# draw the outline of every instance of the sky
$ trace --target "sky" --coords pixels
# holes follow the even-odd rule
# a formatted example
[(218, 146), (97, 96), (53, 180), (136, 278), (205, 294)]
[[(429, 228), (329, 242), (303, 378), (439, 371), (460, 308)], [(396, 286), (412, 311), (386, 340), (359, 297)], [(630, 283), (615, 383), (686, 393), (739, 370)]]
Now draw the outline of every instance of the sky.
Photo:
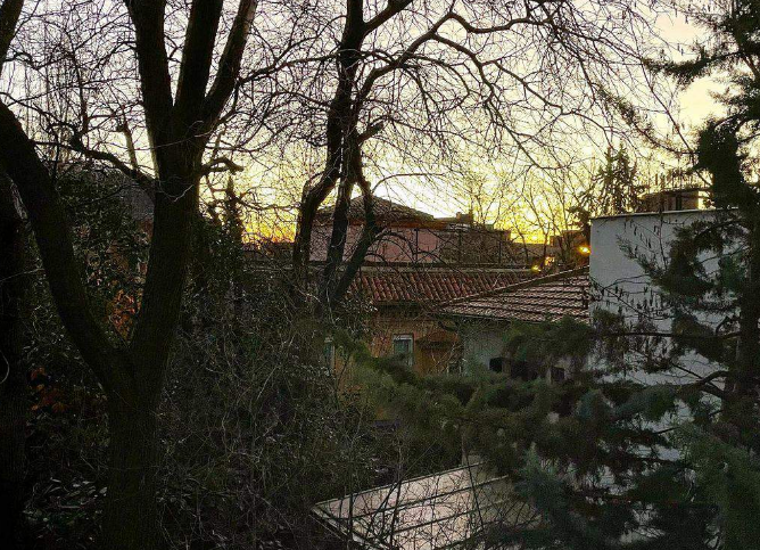
[[(680, 119), (688, 128), (693, 129), (697, 128), (712, 115), (723, 111), (710, 94), (721, 91), (725, 87), (715, 78), (704, 78), (697, 81), (679, 94), (679, 99), (681, 108)], [(691, 46), (700, 39), (701, 30), (688, 22), (682, 14), (675, 17), (658, 17), (657, 26), (662, 37), (672, 44), (674, 48), (674, 57), (677, 59), (685, 57)], [(678, 53), (679, 47), (684, 53)]]
[[(713, 94), (723, 91), (725, 87), (718, 78), (711, 77), (698, 80), (686, 88), (678, 91), (677, 100), (678, 110), (673, 114), (686, 135), (691, 137), (704, 123), (711, 116), (719, 115), (724, 110), (714, 98)], [(379, 189), (377, 194), (439, 216), (450, 216), (459, 211), (466, 210), (466, 201), (453, 197), (442, 197), (438, 190), (425, 188), (410, 182), (405, 187), (386, 190)], [(681, 14), (658, 17), (656, 21), (657, 32), (672, 48), (670, 54), (675, 60), (687, 58), (691, 47), (700, 37), (701, 30), (693, 25)], [(582, 151), (590, 157), (598, 156), (601, 148), (597, 146), (585, 146)], [(659, 123), (665, 132), (670, 126), (663, 118)], [(501, 223), (510, 223), (503, 219)]]
[[(541, 212), (551, 210), (556, 213), (557, 208), (546, 201), (533, 212), (523, 197), (516, 198), (523, 191), (513, 183), (504, 185), (495, 174), (499, 169), (476, 160), (471, 168), (475, 178), (480, 177), (486, 182), (484, 188), (492, 195), (484, 202), (490, 202), (490, 209), (487, 221), (505, 228), (511, 228), (524, 223), (522, 230), (533, 240), (543, 240), (541, 232), (530, 226), (533, 220), (540, 218)], [(416, 177), (400, 177), (391, 179), (388, 185), (381, 185), (376, 188), (377, 195), (430, 213), (438, 217), (449, 216), (469, 210), (469, 200), (451, 183), (458, 178), (449, 176), (441, 178), (440, 184), (421, 184)], [(716, 78), (700, 79), (687, 88), (679, 91), (677, 95), (677, 110), (674, 115), (686, 135), (691, 136), (711, 116), (721, 112), (721, 107), (711, 95), (722, 90), (723, 86)], [(688, 23), (682, 15), (676, 16), (659, 16), (655, 23), (659, 36), (669, 44), (672, 49), (670, 53), (675, 59), (685, 58), (694, 42), (699, 39), (700, 29)], [(590, 167), (606, 148), (606, 144), (591, 144), (581, 148), (580, 154), (586, 156)], [(505, 188), (514, 187), (514, 196), (507, 195), (496, 197)], [(664, 133), (670, 124), (664, 118), (654, 123), (661, 125)], [(289, 238), (291, 229), (286, 222), (284, 238)], [(657, 162), (661, 162), (660, 154), (647, 149), (647, 153), (658, 157)], [(405, 171), (391, 166), (388, 171)], [(659, 171), (657, 166), (650, 171)]]
[[(248, 186), (256, 195), (256, 203), (267, 205), (280, 199), (283, 193), (289, 194), (282, 203), (292, 206), (300, 197), (300, 188), (309, 176), (319, 172), (322, 160), (322, 151), (308, 159), (306, 154), (300, 158), (297, 151), (293, 158), (270, 158), (268, 162), (255, 166), (256, 158), (250, 160), (251, 168), (245, 178), (240, 178), (240, 188)], [(441, 216), (451, 216), (460, 211), (468, 211), (469, 200), (462, 188), (462, 177), (458, 174), (442, 174), (437, 183), (419, 184), (419, 178), (402, 176), (390, 179), (388, 185), (380, 185), (377, 189), (377, 195)], [(503, 225), (514, 222), (502, 216), (508, 210), (515, 197), (499, 196), (504, 187), (511, 187), (518, 192), (521, 182), (508, 181), (506, 186), (499, 178), (509, 171), (493, 164), (497, 161), (509, 166), (511, 159), (506, 158), (488, 161), (465, 154), (463, 164), (470, 164), (467, 168), (475, 180), (481, 178), (485, 182), (482, 188), (490, 195), (485, 202), (491, 202), (490, 218), (486, 221), (496, 221)], [(717, 80), (701, 80), (679, 93), (680, 107), (677, 117), (688, 132), (699, 127), (704, 120), (720, 109), (709, 93), (721, 90), (722, 85)], [(683, 16), (666, 17), (661, 15), (655, 22), (658, 33), (672, 48), (673, 52), (688, 50), (688, 46), (700, 37), (700, 31), (688, 23)], [(404, 167), (381, 153), (377, 157), (385, 164), (385, 174), (371, 174), (375, 184), (386, 174), (425, 169), (412, 159)], [(584, 143), (577, 147), (579, 156), (585, 161), (600, 157), (606, 149), (606, 144), (601, 139), (599, 143)], [(262, 183), (262, 174), (268, 174), (271, 180), (276, 180), (282, 188), (269, 190)], [(109, 148), (119, 151), (119, 143), (110, 143)], [(555, 89), (560, 93), (565, 89), (560, 86)]]

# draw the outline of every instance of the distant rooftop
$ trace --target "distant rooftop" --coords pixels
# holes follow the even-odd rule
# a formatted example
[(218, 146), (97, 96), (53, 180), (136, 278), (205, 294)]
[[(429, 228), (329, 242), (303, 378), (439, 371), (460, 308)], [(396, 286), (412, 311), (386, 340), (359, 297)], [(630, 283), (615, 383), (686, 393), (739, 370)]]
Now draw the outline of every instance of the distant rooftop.
[(352, 290), (355, 294), (367, 298), (373, 305), (378, 306), (415, 303), (432, 305), (500, 288), (523, 281), (533, 276), (529, 270), (521, 269), (477, 268), (433, 268), (432, 267), (403, 267), (363, 268), (353, 283)]
[[(375, 215), (379, 221), (388, 222), (413, 221), (434, 221), (434, 215), (378, 197), (373, 197), (373, 208)], [(362, 197), (355, 197), (350, 201), (348, 213), (348, 219), (355, 222), (364, 220), (364, 205)], [(328, 218), (334, 211), (334, 206), (322, 207), (318, 212), (318, 218)]]

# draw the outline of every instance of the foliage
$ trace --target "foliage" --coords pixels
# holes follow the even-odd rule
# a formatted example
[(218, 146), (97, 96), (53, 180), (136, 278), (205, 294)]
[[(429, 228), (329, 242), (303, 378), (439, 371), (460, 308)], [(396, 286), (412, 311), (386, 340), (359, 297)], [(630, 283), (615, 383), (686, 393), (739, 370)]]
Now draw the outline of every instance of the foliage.
[[(29, 254), (30, 287), (24, 320), (27, 344), (24, 357), (30, 380), (30, 430), (27, 442), (29, 462), (27, 481), (31, 498), (26, 509), (34, 539), (45, 548), (73, 548), (90, 546), (95, 538), (105, 493), (105, 457), (107, 442), (105, 396), (68, 337), (56, 312), (37, 254)], [(58, 177), (58, 187), (70, 219), (76, 220), (73, 230), (75, 250), (86, 270), (84, 274), (94, 292), (95, 309), (115, 340), (124, 337), (130, 329), (146, 254), (146, 232), (136, 225), (124, 201), (132, 184), (126, 179), (90, 166), (62, 165)], [(35, 248), (30, 238), (29, 247)]]
[[(314, 344), (323, 329), (313, 322), (294, 319), (284, 289), (286, 273), (270, 272), (267, 282), (241, 251), (233, 219), (220, 223), (198, 224), (195, 255), (159, 417), (164, 451), (160, 461), (159, 503), (170, 545), (177, 548), (249, 548), (275, 541), (282, 546), (310, 548), (332, 543), (311, 519), (310, 508), (315, 502), (395, 479), (394, 464), (409, 454), (399, 436), (374, 429), (370, 413), (362, 403), (337, 391), (334, 373), (326, 368)], [(26, 362), (32, 380), (29, 491), (31, 498), (27, 510), (33, 537), (41, 548), (90, 548), (98, 535), (106, 486), (107, 411), (104, 394), (63, 330), (41, 273), (37, 269), (30, 294)], [(96, 289), (100, 319), (109, 325), (114, 340), (130, 330), (131, 309), (122, 307), (124, 295), (138, 299), (147, 237), (133, 217), (121, 191), (124, 180), (110, 172), (99, 173), (91, 167), (79, 167), (61, 175), (60, 189), (75, 225), (76, 251), (85, 260), (86, 276)]]
[(636, 211), (640, 196), (646, 188), (639, 180), (637, 165), (630, 157), (625, 148), (614, 150), (610, 148), (605, 153), (603, 166), (600, 167), (596, 175), (598, 191), (593, 198), (594, 204), (594, 215), (610, 215)]
[[(757, 529), (760, 438), (760, 301), (760, 203), (753, 154), (759, 122), (760, 75), (755, 68), (760, 58), (760, 3), (750, 0), (717, 3), (724, 9), (719, 15), (705, 11), (700, 19), (711, 33), (692, 62), (660, 66), (685, 81), (716, 71), (725, 71), (735, 88), (723, 98), (730, 112), (725, 119), (710, 121), (700, 133), (694, 169), (710, 176), (717, 212), (679, 230), (664, 256), (651, 256), (629, 249), (657, 288), (657, 301), (643, 301), (630, 322), (612, 312), (600, 312), (590, 330), (577, 329), (577, 340), (563, 336), (562, 326), (515, 326), (509, 334), (507, 346), (513, 357), (549, 366), (574, 347), (580, 359), (571, 380), (550, 386), (541, 378), (530, 382), (502, 381), (489, 387), (480, 386), (464, 406), (469, 431), (466, 444), (515, 481), (517, 490), (541, 515), (533, 524), (502, 529), (502, 540), (532, 548), (731, 549), (760, 547)], [(561, 401), (569, 402), (570, 408), (552, 416)], [(657, 317), (667, 311), (668, 323)]]
[(577, 223), (586, 233), (585, 238), (589, 239), (590, 220), (595, 217), (635, 212), (639, 205), (641, 199), (641, 195), (649, 189), (650, 185), (643, 181), (639, 175), (636, 163), (632, 160), (628, 151), (623, 147), (616, 149), (610, 147), (605, 153), (602, 164), (591, 178), (591, 183), (588, 188), (583, 190), (577, 198), (577, 204), (568, 208), (568, 213), (574, 215)]

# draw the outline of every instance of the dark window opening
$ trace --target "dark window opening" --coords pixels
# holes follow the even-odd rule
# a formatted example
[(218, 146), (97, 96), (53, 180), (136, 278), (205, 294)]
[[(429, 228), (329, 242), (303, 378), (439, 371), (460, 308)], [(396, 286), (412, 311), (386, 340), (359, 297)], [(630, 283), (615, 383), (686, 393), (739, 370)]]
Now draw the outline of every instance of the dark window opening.
[(498, 357), (490, 359), (489, 364), (489, 368), (492, 372), (499, 373), (503, 373), (505, 369), (506, 363), (506, 359), (503, 357)]
[(517, 379), (524, 381), (530, 381), (535, 380), (538, 376), (538, 372), (525, 361), (513, 361), (510, 366), (510, 378)]

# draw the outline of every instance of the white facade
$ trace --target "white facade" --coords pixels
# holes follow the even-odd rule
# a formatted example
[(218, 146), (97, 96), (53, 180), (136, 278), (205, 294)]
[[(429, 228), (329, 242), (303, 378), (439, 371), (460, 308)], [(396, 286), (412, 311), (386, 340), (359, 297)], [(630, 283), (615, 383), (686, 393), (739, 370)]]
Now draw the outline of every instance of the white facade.
[[(592, 221), (591, 240), (590, 273), (593, 298), (591, 305), (592, 313), (599, 309), (622, 315), (628, 324), (634, 324), (641, 320), (651, 321), (657, 333), (670, 333), (673, 313), (667, 305), (663, 305), (658, 287), (651, 282), (638, 258), (644, 258), (659, 265), (664, 265), (669, 259), (670, 250), (679, 228), (687, 227), (696, 222), (713, 219), (718, 214), (713, 210), (689, 210), (658, 213), (631, 214), (599, 218)], [(693, 382), (714, 368), (703, 357), (693, 354), (687, 354), (680, 359), (679, 366), (668, 376), (638, 375), (643, 383), (684, 383)], [(705, 258), (704, 264), (707, 270), (717, 269), (717, 260)], [(721, 319), (711, 319), (702, 314), (700, 322), (716, 324)]]

